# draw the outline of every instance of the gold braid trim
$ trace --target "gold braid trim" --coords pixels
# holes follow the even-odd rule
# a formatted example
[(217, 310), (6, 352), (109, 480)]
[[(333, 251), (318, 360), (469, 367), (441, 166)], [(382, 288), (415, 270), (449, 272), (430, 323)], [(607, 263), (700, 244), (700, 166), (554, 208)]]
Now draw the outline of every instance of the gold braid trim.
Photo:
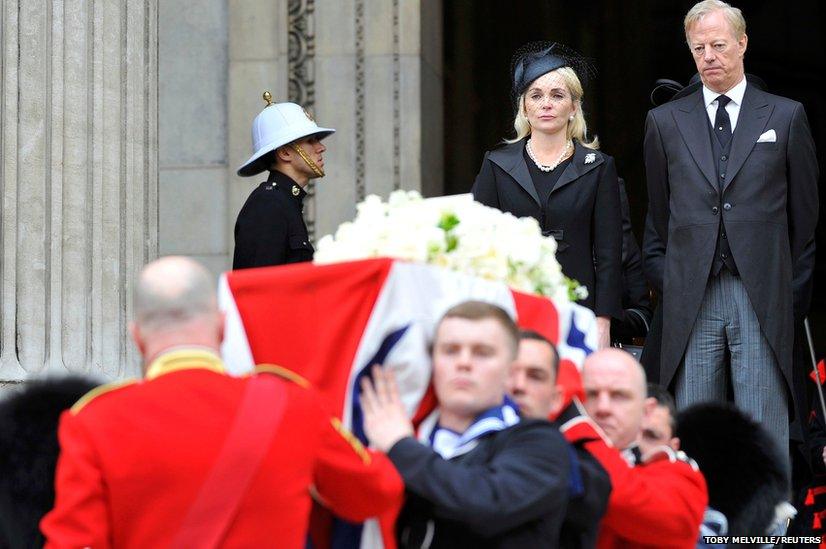
[(369, 465), (372, 460), (371, 456), (360, 441), (347, 429), (346, 429), (338, 418), (333, 417), (331, 420), (332, 425), (336, 430), (350, 445), (356, 453), (362, 460), (365, 465)]
[(120, 388), (134, 384), (139, 381), (135, 379), (109, 383), (93, 388), (83, 396), (71, 407), (70, 412), (73, 416), (77, 414), (87, 405), (93, 400), (104, 394), (111, 392)]
[(266, 373), (273, 374), (291, 381), (304, 388), (310, 388), (311, 384), (307, 379), (291, 370), (275, 364), (264, 364), (256, 365), (255, 370), (256, 373)]
[(147, 368), (145, 378), (149, 380), (177, 371), (189, 369), (206, 369), (221, 374), (227, 373), (220, 358), (214, 351), (196, 348), (183, 348), (163, 353), (156, 358)]

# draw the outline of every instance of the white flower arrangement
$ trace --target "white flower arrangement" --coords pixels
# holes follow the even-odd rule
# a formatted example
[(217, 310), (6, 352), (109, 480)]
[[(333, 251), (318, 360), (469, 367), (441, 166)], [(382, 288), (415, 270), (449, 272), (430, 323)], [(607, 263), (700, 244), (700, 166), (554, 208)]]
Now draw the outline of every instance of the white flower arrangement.
[(587, 289), (563, 275), (555, 257), (556, 240), (542, 235), (538, 222), (531, 217), (519, 218), (473, 201), (471, 194), (424, 199), (417, 191), (400, 191), (391, 192), (387, 204), (375, 195), (371, 195), (358, 205), (355, 220), (341, 224), (334, 235), (327, 235), (319, 240), (314, 258), (315, 263), (322, 264), (378, 257), (389, 257), (431, 264), (492, 280), (503, 281), (519, 291), (544, 295), (554, 300), (573, 301), (587, 297)]

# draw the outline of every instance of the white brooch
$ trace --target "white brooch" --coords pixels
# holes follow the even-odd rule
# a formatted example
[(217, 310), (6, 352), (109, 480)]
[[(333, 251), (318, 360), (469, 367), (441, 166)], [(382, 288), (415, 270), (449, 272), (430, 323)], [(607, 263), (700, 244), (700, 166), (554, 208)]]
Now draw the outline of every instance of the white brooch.
[(588, 153), (585, 157), (584, 162), (585, 164), (589, 164), (594, 162), (596, 158), (596, 157), (595, 153)]

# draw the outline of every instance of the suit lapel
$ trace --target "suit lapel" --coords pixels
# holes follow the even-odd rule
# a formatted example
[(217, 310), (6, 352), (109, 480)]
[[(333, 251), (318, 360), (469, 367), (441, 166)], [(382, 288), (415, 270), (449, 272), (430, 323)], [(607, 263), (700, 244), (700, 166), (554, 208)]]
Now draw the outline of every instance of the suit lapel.
[(710, 139), (708, 115), (704, 105), (702, 89), (688, 97), (694, 97), (686, 102), (673, 112), (676, 124), (692, 157), (712, 187), (717, 191), (716, 175)]
[[(604, 162), (602, 154), (583, 146), (577, 141), (575, 141), (575, 151), (572, 159), (555, 184), (552, 193), (569, 184), (588, 172), (600, 165)], [(585, 164), (585, 159), (589, 154), (593, 154), (592, 159), (589, 163)]]
[(764, 129), (773, 108), (766, 100), (764, 96), (752, 87), (747, 85), (743, 100), (738, 117), (736, 128), (732, 136), (732, 143), (727, 175), (724, 181), (724, 191), (734, 179), (753, 149), (757, 140)]
[(489, 154), (488, 158), (511, 176), (533, 199), (537, 205), (541, 206), (540, 200), (529, 171), (522, 154), (524, 147), (524, 140), (520, 141), (493, 151)]

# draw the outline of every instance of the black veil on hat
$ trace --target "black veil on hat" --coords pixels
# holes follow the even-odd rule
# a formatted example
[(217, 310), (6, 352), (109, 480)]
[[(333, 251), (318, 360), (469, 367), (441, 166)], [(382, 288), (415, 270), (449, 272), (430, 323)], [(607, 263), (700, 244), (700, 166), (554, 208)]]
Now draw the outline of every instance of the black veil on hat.
[(562, 67), (569, 67), (573, 69), (584, 86), (596, 75), (596, 69), (591, 61), (574, 50), (562, 44), (548, 41), (529, 42), (517, 49), (512, 58), (511, 66), (512, 84), (512, 98), (515, 103), (534, 80), (547, 73)]

